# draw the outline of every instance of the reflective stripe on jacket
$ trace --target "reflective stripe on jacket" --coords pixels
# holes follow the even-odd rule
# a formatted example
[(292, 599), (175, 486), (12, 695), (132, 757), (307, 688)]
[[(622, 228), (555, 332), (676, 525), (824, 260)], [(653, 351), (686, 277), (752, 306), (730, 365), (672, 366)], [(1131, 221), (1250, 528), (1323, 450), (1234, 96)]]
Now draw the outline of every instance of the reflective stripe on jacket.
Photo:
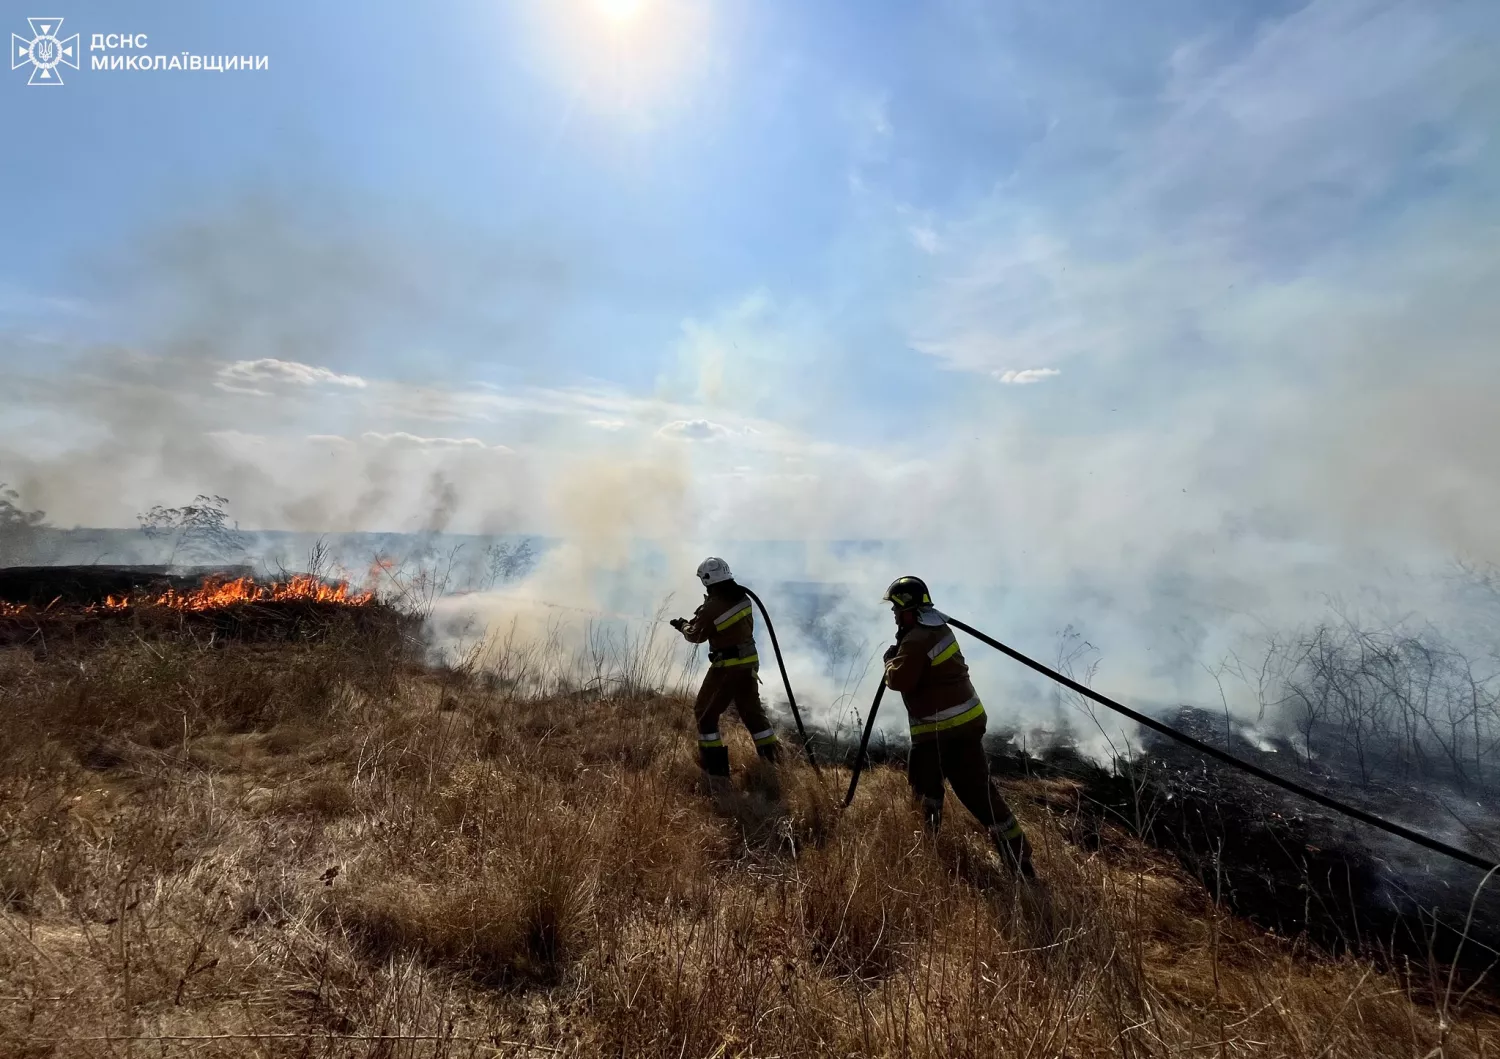
[(895, 653), (886, 664), (885, 683), (890, 689), (901, 692), (909, 717), (912, 738), (916, 741), (925, 741), (960, 728), (984, 731), (985, 710), (970, 680), (968, 669), (953, 631), (945, 622), (920, 622), (911, 626), (900, 639)]
[(710, 590), (703, 602), (681, 631), (690, 643), (708, 643), (711, 668), (752, 665), (759, 663), (754, 641), (753, 602), (745, 595), (736, 600), (727, 598)]

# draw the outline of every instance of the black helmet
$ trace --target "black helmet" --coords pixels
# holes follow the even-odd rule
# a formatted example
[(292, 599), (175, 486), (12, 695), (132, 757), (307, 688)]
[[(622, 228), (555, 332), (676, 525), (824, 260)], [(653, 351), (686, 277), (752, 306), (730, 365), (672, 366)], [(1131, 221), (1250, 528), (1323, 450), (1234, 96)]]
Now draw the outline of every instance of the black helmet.
[(932, 604), (926, 583), (916, 576), (903, 576), (892, 582), (883, 597), (885, 601), (891, 602), (898, 611), (911, 609)]

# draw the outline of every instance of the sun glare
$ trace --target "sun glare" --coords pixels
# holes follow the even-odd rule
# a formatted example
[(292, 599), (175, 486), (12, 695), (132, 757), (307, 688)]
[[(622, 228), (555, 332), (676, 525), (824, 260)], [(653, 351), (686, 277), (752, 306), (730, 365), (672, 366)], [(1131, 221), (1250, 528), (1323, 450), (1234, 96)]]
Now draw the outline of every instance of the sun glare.
[(711, 6), (700, 0), (542, 0), (524, 6), (535, 18), (536, 42), (571, 99), (585, 110), (654, 121), (697, 98), (695, 82), (706, 72), (705, 60), (711, 52)]
[(627, 22), (635, 18), (645, 5), (645, 0), (594, 0), (595, 6), (602, 15), (612, 21), (620, 23)]

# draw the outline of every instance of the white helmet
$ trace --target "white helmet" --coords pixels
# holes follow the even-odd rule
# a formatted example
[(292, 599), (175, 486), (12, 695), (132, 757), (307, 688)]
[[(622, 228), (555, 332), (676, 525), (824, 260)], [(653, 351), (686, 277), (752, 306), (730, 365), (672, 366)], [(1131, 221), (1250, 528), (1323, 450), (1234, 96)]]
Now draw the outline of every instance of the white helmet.
[(708, 557), (697, 567), (697, 575), (705, 587), (732, 579), (733, 575), (728, 565), (723, 559), (715, 557)]

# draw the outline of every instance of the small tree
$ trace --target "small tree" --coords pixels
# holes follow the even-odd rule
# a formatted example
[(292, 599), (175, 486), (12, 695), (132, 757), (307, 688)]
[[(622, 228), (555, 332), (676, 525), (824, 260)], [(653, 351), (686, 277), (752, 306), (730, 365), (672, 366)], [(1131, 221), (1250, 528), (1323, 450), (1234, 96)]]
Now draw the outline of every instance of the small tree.
[(143, 532), (149, 540), (166, 542), (169, 546), (168, 565), (176, 565), (179, 558), (204, 562), (224, 561), (228, 557), (238, 557), (244, 551), (244, 540), (236, 521), (231, 523), (226, 510), (229, 501), (225, 497), (200, 494), (189, 504), (178, 507), (155, 506), (137, 517)]
[(19, 565), (33, 557), (40, 536), (46, 528), (45, 513), (39, 510), (27, 510), (21, 507), (19, 493), (0, 481), (0, 566)]
[(517, 543), (491, 543), (485, 550), (485, 559), (488, 576), (488, 587), (492, 588), (498, 583), (507, 583), (525, 576), (535, 566), (536, 558), (529, 539), (523, 539)]
[(309, 551), (306, 567), (306, 572), (315, 578), (323, 579), (329, 575), (333, 565), (332, 549), (327, 540), (326, 536), (320, 536)]

